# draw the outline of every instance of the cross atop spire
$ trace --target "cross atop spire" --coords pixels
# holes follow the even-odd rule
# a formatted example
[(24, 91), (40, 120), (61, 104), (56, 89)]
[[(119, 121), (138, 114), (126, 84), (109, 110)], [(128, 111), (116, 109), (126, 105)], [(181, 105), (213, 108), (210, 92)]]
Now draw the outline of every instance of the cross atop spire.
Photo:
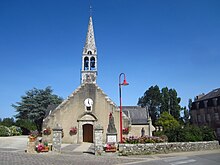
[(90, 4), (90, 10), (89, 8), (90, 16), (91, 18), (92, 14), (92, 6)]
[(89, 19), (88, 29), (87, 33), (86, 40), (83, 51), (83, 54), (88, 54), (90, 50), (91, 54), (97, 54), (96, 50), (95, 39), (93, 26), (92, 17), (91, 15)]

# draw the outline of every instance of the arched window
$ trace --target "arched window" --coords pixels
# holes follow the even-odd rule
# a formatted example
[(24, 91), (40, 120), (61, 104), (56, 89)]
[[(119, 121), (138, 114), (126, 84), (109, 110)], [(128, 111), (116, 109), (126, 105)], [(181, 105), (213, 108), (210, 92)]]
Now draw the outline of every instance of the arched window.
[(95, 70), (96, 69), (95, 66), (95, 58), (93, 57), (91, 57), (90, 62), (90, 66), (91, 70)]
[(84, 70), (88, 70), (89, 68), (89, 59), (90, 58), (86, 57), (84, 59)]
[(92, 55), (92, 52), (91, 51), (87, 51), (89, 52), (86, 54), (91, 55)]

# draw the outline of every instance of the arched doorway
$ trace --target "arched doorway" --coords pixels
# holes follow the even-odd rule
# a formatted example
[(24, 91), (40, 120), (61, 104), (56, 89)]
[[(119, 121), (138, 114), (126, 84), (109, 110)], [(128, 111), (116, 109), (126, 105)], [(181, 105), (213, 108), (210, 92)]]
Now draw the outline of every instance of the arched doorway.
[(83, 142), (89, 142), (93, 143), (93, 125), (89, 124), (84, 124), (83, 127)]

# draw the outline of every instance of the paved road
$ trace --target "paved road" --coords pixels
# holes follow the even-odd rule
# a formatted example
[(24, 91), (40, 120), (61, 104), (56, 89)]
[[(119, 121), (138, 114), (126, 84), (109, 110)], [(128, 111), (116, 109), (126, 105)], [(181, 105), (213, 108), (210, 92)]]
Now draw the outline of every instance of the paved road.
[[(140, 160), (135, 162), (128, 163), (124, 163), (124, 165), (148, 165), (146, 164), (155, 165), (220, 165), (220, 150), (214, 150), (210, 151), (203, 151), (191, 152), (173, 153), (168, 154), (152, 155), (151, 156), (154, 159), (149, 159), (149, 155), (148, 159), (143, 159), (146, 157), (144, 156), (135, 156), (135, 158), (140, 158)], [(142, 161), (141, 159), (142, 157)]]
[(27, 148), (28, 136), (12, 136), (10, 137), (0, 137), (0, 150), (16, 151), (25, 151)]
[(86, 154), (80, 155), (65, 155), (58, 154), (60, 155), (46, 154), (31, 154), (16, 152), (0, 152), (0, 164), (3, 165), (102, 165), (121, 164), (131, 162), (132, 162), (132, 159), (123, 159), (115, 157), (107, 156), (98, 156)]
[(50, 153), (34, 154), (29, 154), (22, 152), (0, 151), (0, 164), (3, 165), (61, 165), (220, 165), (220, 150), (213, 151), (209, 151), (185, 153), (174, 154), (158, 155), (136, 156), (123, 157), (119, 157), (113, 154), (108, 154), (104, 156), (97, 156), (89, 154), (74, 155), (64, 154), (54, 154)]
[(27, 137), (11, 137), (6, 138), (0, 138), (0, 165), (60, 165), (104, 165), (192, 165), (220, 165), (220, 150), (208, 151), (193, 152), (177, 153), (166, 154), (154, 155), (134, 156), (124, 157), (119, 157), (115, 154), (107, 154), (103, 156), (97, 156), (89, 154), (85, 154), (73, 153), (71, 152), (67, 154), (54, 154), (51, 152), (47, 153), (29, 154), (24, 152), (27, 142)]

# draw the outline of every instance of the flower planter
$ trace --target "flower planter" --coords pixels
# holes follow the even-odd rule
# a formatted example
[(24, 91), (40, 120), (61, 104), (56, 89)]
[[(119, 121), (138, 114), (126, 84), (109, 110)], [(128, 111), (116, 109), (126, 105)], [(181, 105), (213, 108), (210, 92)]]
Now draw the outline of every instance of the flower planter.
[(47, 128), (43, 130), (43, 134), (48, 136), (49, 135), (51, 134), (51, 129), (49, 128)]
[(117, 148), (114, 143), (107, 143), (105, 147), (105, 152), (116, 152)]
[(49, 151), (49, 147), (48, 146), (44, 147), (41, 151), (42, 152), (48, 152)]
[(112, 147), (114, 148), (106, 148), (106, 150), (104, 151), (109, 152), (116, 152), (116, 147)]

